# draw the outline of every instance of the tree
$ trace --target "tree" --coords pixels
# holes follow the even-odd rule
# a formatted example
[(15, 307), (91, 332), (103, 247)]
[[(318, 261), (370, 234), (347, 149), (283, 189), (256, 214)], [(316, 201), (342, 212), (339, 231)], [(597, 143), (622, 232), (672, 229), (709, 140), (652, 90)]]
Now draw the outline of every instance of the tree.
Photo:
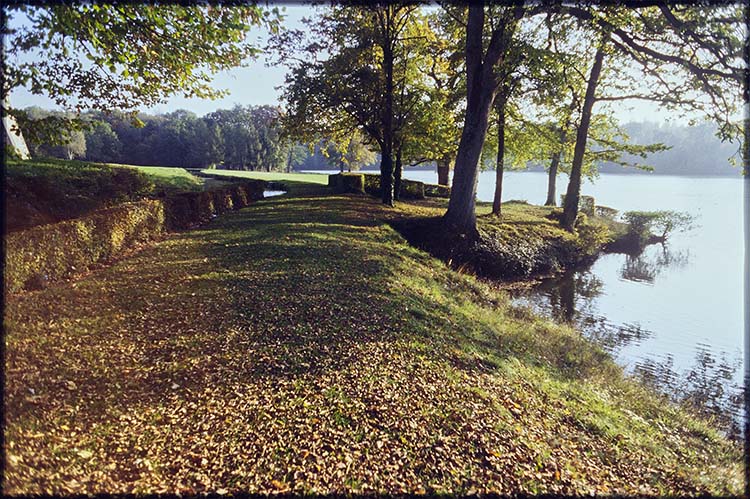
[(417, 78), (412, 77), (412, 85), (418, 84), (417, 94), (424, 96), (415, 102), (406, 124), (406, 130), (403, 136), (403, 156), (408, 164), (417, 164), (434, 161), (437, 167), (438, 184), (449, 185), (449, 174), (459, 143), (464, 110), (463, 103), (466, 95), (465, 80), (462, 69), (461, 25), (457, 20), (461, 19), (464, 9), (453, 7), (447, 5), (441, 10), (428, 14), (426, 18), (427, 23), (419, 33), (425, 41), (419, 59), (411, 59), (420, 63), (415, 65), (421, 75)]
[[(187, 96), (214, 98), (224, 93), (210, 86), (212, 75), (221, 70), (240, 65), (249, 57), (255, 56), (258, 50), (246, 41), (246, 31), (253, 26), (266, 26), (275, 31), (279, 21), (278, 10), (267, 11), (255, 5), (238, 5), (233, 6), (123, 3), (109, 4), (95, 3), (32, 5), (12, 3), (2, 8), (9, 22), (4, 41), (2, 103), (14, 88), (24, 86), (33, 94), (46, 95), (61, 107), (74, 109), (123, 110), (134, 116), (140, 106), (150, 107), (163, 102), (167, 96), (180, 91)], [(64, 117), (54, 124), (42, 123), (41, 133), (53, 134), (61, 125), (80, 126), (81, 122)], [(20, 117), (19, 110), (3, 109)]]
[(25, 109), (25, 115), (31, 117), (19, 123), (20, 130), (29, 138), (28, 145), (32, 157), (53, 157), (71, 160), (78, 158), (83, 158), (86, 154), (86, 139), (82, 129), (66, 129), (57, 134), (54, 140), (45, 140), (44, 136), (35, 133), (28, 128), (31, 119), (47, 124), (70, 118), (64, 113), (47, 111), (35, 106)]
[[(404, 133), (409, 114), (417, 104), (418, 98), (408, 90), (409, 60), (418, 37), (405, 35), (416, 20), (416, 5), (402, 3), (349, 7), (334, 6), (326, 10), (315, 23), (309, 23), (309, 43), (304, 44), (302, 32), (283, 33), (272, 42), (273, 49), (278, 51), (280, 60), (290, 66), (284, 98), (287, 112), (284, 122), (288, 135), (311, 144), (322, 137), (337, 142), (358, 129), (369, 143), (376, 145), (380, 153), (382, 202), (387, 205), (394, 205), (394, 184), (400, 164)], [(304, 57), (295, 56), (295, 50), (302, 50)]]
[[(584, 9), (576, 6), (566, 7), (564, 11), (586, 23), (598, 35), (599, 43), (589, 77), (576, 139), (576, 144), (564, 209), (562, 223), (565, 228), (572, 231), (577, 217), (581, 170), (592, 109), (595, 102), (637, 98), (657, 101), (668, 107), (701, 111), (720, 124), (720, 132), (725, 138), (740, 137), (740, 126), (731, 119), (738, 103), (730, 98), (733, 94), (739, 96), (739, 89), (745, 74), (740, 55), (744, 39), (741, 32), (742, 9), (738, 6), (712, 8), (700, 6), (675, 9), (665, 4), (658, 4), (625, 12), (622, 8)], [(651, 83), (651, 90), (645, 95), (617, 85), (608, 90), (615, 92), (596, 96), (596, 90), (605, 57), (607, 53), (615, 53), (637, 63), (641, 76), (640, 85)]]
[(322, 149), (324, 156), (334, 165), (338, 166), (342, 173), (346, 168), (349, 172), (358, 170), (362, 167), (371, 164), (375, 161), (376, 157), (375, 153), (371, 150), (359, 133), (355, 133), (343, 142), (338, 143), (330, 141), (325, 141), (325, 148)]
[(466, 69), (467, 95), (465, 119), (455, 163), (455, 169), (448, 209), (444, 217), (445, 222), (459, 232), (476, 235), (475, 197), (478, 174), (478, 166), (487, 131), (490, 113), (498, 88), (503, 83), (495, 69), (508, 54), (509, 34), (526, 12), (522, 4), (504, 9), (502, 14), (491, 18), (491, 32), (486, 49), (484, 48), (485, 32), (485, 12), (483, 3), (472, 3), (469, 7), (468, 19), (466, 26)]
[(86, 150), (86, 160), (96, 162), (117, 162), (120, 155), (122, 145), (117, 135), (113, 130), (110, 124), (106, 122), (97, 122), (92, 129), (85, 134)]
[[(702, 111), (721, 124), (720, 131), (724, 137), (738, 136), (741, 128), (730, 119), (736, 105), (728, 96), (735, 95), (744, 74), (740, 53), (742, 45), (741, 22), (742, 8), (735, 6), (714, 8), (705, 6), (674, 9), (661, 2), (636, 2), (627, 10), (617, 6), (601, 8), (561, 4), (506, 7), (512, 12), (509, 17), (486, 15), (482, 3), (471, 3), (466, 28), (466, 47), (467, 101), (465, 123), (457, 155), (453, 185), (445, 222), (461, 232), (476, 234), (476, 222), (474, 209), (478, 162), (485, 137), (490, 113), (498, 88), (503, 82), (498, 76), (496, 69), (506, 55), (508, 47), (504, 43), (505, 30), (522, 18), (530, 18), (544, 12), (561, 12), (595, 28), (593, 38), (599, 42), (600, 55), (595, 55), (582, 106), (574, 157), (563, 225), (572, 230), (577, 214), (577, 204), (588, 129), (591, 119), (593, 99), (612, 100), (631, 98), (649, 98), (675, 108), (688, 106)], [(616, 84), (612, 89), (615, 93), (596, 96), (596, 88), (606, 52), (613, 50), (628, 58), (653, 84), (653, 90), (645, 93), (630, 92)], [(663, 78), (666, 73), (674, 74), (680, 78)], [(581, 39), (591, 38), (590, 32)]]

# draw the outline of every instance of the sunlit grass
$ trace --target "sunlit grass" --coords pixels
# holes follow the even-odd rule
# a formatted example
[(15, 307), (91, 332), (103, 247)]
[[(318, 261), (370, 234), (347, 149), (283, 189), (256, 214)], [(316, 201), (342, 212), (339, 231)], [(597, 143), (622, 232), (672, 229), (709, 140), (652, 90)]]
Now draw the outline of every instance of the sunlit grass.
[[(9, 298), (6, 311), (6, 489), (13, 493), (153, 492), (192, 493), (207, 491), (400, 493), (419, 491), (461, 494), (473, 489), (481, 492), (575, 494), (729, 494), (741, 491), (741, 450), (710, 427), (626, 378), (610, 357), (576, 331), (511, 305), (506, 294), (487, 282), (450, 270), (446, 265), (411, 246), (387, 223), (390, 218), (441, 210), (440, 205), (400, 203), (395, 211), (366, 196), (287, 197), (270, 199), (218, 218), (202, 229), (181, 233), (79, 281)], [(534, 226), (545, 209), (510, 204), (503, 223)]]
[(328, 175), (324, 174), (304, 173), (286, 173), (270, 172), (248, 171), (211, 169), (202, 171), (206, 173), (236, 177), (274, 181), (291, 181), (309, 183), (324, 185), (328, 185)]

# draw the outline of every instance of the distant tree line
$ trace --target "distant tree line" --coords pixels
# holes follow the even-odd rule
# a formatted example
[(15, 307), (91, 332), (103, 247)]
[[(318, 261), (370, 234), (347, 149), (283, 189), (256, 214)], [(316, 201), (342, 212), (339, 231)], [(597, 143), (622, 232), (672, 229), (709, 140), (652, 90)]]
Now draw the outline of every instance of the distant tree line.
[[(35, 141), (31, 133), (28, 143), (32, 156), (85, 160), (95, 162), (177, 167), (277, 171), (334, 169), (341, 170), (377, 169), (380, 157), (359, 140), (350, 140), (343, 145), (330, 140), (321, 140), (309, 146), (283, 139), (278, 124), (279, 110), (270, 106), (237, 106), (228, 110), (219, 110), (199, 118), (192, 112), (181, 110), (159, 115), (138, 114), (142, 127), (135, 126), (127, 115), (89, 112), (82, 115), (90, 123), (86, 129), (69, 131), (57, 144)], [(623, 155), (624, 162), (640, 163), (650, 166), (655, 174), (688, 175), (734, 175), (739, 173), (726, 162), (738, 152), (736, 144), (721, 141), (716, 135), (716, 127), (708, 122), (692, 126), (646, 122), (628, 122), (621, 127), (634, 143), (664, 143), (668, 150), (651, 153), (645, 161), (633, 155)], [(640, 168), (625, 168), (619, 163), (602, 161), (597, 170), (602, 173), (642, 173)], [(35, 120), (63, 114), (30, 106), (24, 111)], [(547, 167), (529, 162), (528, 170), (540, 171)], [(493, 158), (484, 158), (483, 168), (494, 168)], [(434, 162), (422, 163), (422, 167), (436, 168)]]
[[(32, 156), (85, 160), (95, 162), (190, 168), (215, 168), (239, 170), (286, 171), (303, 168), (328, 168), (336, 165), (336, 156), (328, 155), (325, 147), (317, 146), (311, 151), (306, 147), (283, 138), (277, 125), (280, 111), (272, 106), (238, 106), (231, 109), (222, 109), (200, 117), (189, 111), (181, 110), (159, 115), (139, 113), (135, 124), (130, 116), (119, 113), (106, 114), (98, 111), (83, 112), (80, 119), (88, 125), (80, 129), (67, 130), (53, 142), (38, 138), (29, 130), (26, 134)], [(64, 117), (64, 113), (31, 107), (24, 110), (31, 120), (41, 120)]]
[[(622, 126), (634, 143), (663, 143), (671, 148), (667, 150), (653, 153), (641, 162), (653, 168), (653, 173), (675, 175), (725, 175), (736, 176), (741, 173), (740, 169), (732, 166), (729, 160), (735, 163), (740, 159), (738, 142), (722, 142), (716, 135), (717, 129), (715, 125), (706, 122), (691, 126), (672, 124), (659, 124), (651, 122), (631, 122)], [(603, 162), (598, 171), (605, 173), (639, 173), (637, 168), (625, 168), (613, 163)], [(634, 157), (626, 155), (624, 159), (634, 161)]]

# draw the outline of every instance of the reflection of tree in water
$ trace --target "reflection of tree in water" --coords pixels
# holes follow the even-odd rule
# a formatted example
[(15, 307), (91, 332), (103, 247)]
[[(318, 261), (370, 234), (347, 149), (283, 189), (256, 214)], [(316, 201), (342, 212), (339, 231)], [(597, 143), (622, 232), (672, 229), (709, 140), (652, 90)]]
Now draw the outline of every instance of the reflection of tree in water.
[(604, 349), (613, 354), (617, 354), (621, 349), (628, 345), (641, 343), (643, 340), (652, 336), (653, 332), (643, 328), (637, 324), (629, 324), (629, 323), (618, 325), (607, 321), (605, 317), (588, 316), (583, 318), (575, 324), (583, 332), (585, 336), (603, 347)]
[(536, 288), (536, 293), (547, 298), (546, 303), (540, 304), (536, 301), (535, 305), (556, 320), (570, 324), (611, 353), (615, 354), (626, 345), (640, 342), (654, 333), (636, 324), (613, 324), (598, 313), (595, 299), (603, 293), (603, 281), (588, 270), (575, 272), (570, 271), (557, 278), (545, 281)]
[(626, 255), (626, 260), (620, 272), (621, 279), (637, 282), (653, 283), (658, 275), (668, 269), (673, 270), (685, 267), (689, 261), (689, 252), (685, 250), (672, 250), (666, 244), (661, 244), (660, 247), (653, 246), (636, 255)]
[(553, 318), (560, 321), (571, 323), (583, 315), (590, 315), (594, 306), (593, 299), (602, 294), (603, 282), (595, 275), (589, 271), (578, 272), (568, 271), (558, 278), (547, 280), (536, 289), (548, 298), (550, 311)]
[[(705, 347), (701, 346), (697, 352), (693, 368), (686, 373), (677, 373), (674, 368), (674, 358), (669, 354), (662, 361), (647, 359), (639, 361), (634, 368), (635, 374), (647, 384), (701, 414), (709, 417), (732, 438), (741, 438), (741, 428), (744, 391), (742, 387), (732, 381), (741, 365), (740, 358), (732, 364), (723, 353), (720, 359)], [(595, 299), (603, 293), (603, 281), (588, 270), (575, 272), (567, 272), (558, 278), (545, 281), (527, 296), (532, 306), (557, 320), (571, 324), (592, 340), (615, 356), (626, 346), (639, 343), (655, 334), (637, 324), (613, 324), (598, 313)], [(673, 251), (664, 245), (634, 256), (628, 256), (620, 274), (623, 279), (640, 282), (652, 282), (663, 270), (683, 268), (689, 261), (689, 251)]]
[(680, 376), (673, 368), (673, 357), (669, 354), (662, 363), (649, 358), (638, 363), (634, 369), (635, 373), (642, 381), (696, 412), (714, 420), (719, 428), (725, 431), (730, 438), (740, 439), (742, 435), (742, 424), (744, 389), (732, 381), (741, 365), (741, 359), (737, 358), (734, 362), (729, 361), (723, 352), (720, 359), (705, 346), (700, 345), (695, 357), (695, 365), (684, 375)]

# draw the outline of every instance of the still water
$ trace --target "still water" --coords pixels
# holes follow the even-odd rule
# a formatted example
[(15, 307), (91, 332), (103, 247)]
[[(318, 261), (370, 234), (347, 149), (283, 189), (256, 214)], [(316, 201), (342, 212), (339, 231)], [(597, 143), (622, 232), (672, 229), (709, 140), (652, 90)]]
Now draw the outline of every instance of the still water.
[[(739, 178), (700, 178), (650, 175), (622, 175), (610, 174), (583, 185), (581, 193), (595, 197), (596, 203), (620, 210), (674, 210), (688, 212), (696, 217), (696, 228), (671, 236), (666, 245), (652, 245), (636, 257), (619, 254), (602, 255), (591, 267), (548, 280), (515, 297), (515, 301), (562, 321), (570, 322), (609, 351), (626, 370), (670, 394), (673, 398), (686, 401), (717, 417), (724, 428), (730, 428), (741, 416), (741, 391), (743, 371), (743, 181)], [(542, 205), (546, 197), (546, 174), (539, 172), (507, 172), (504, 181), (504, 200), (518, 199)], [(480, 173), (478, 199), (491, 202), (494, 192), (494, 171)], [(436, 183), (436, 173), (427, 171), (413, 171), (405, 174), (406, 178)], [(558, 180), (558, 191), (564, 192), (568, 178), (562, 175)]]

